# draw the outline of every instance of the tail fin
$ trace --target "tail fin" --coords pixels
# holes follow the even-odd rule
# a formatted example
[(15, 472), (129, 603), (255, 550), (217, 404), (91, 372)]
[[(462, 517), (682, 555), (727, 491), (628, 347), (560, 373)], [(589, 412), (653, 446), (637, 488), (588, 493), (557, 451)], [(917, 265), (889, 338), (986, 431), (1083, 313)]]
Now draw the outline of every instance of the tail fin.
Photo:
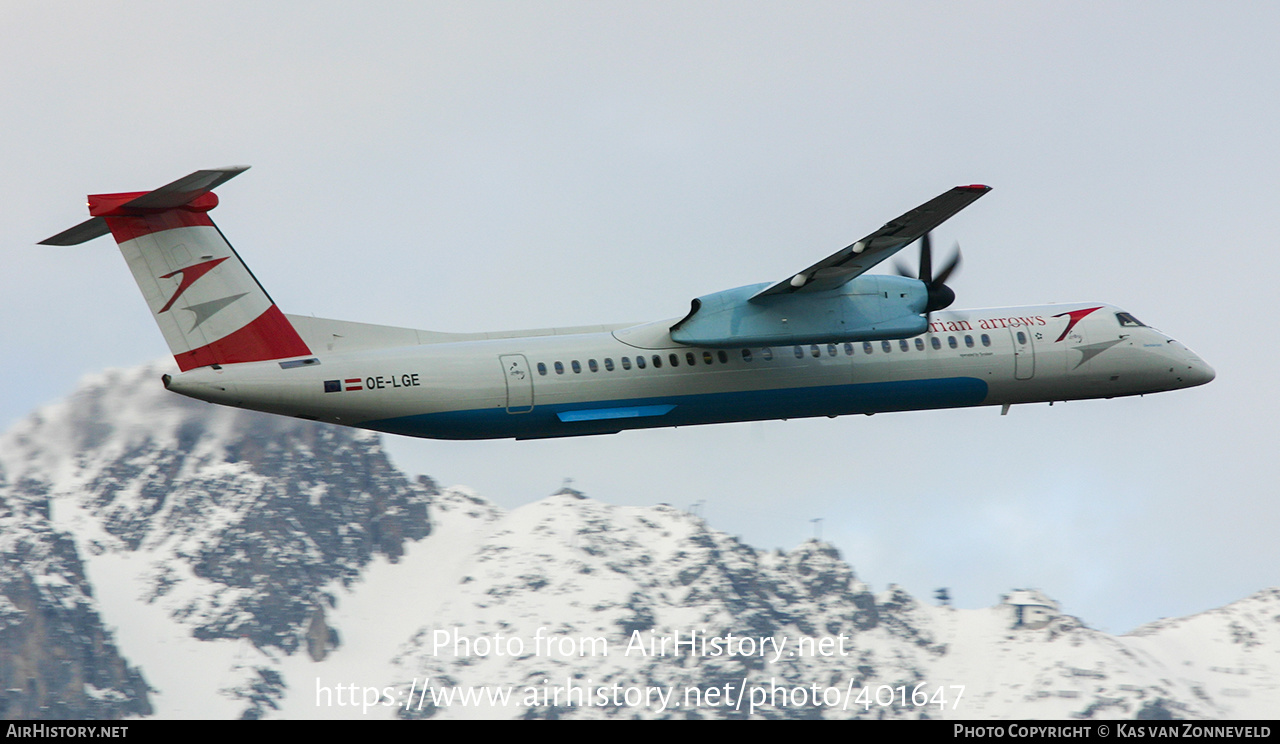
[(207, 365), (260, 361), (309, 355), (311, 351), (207, 215), (219, 202), (211, 190), (247, 169), (248, 165), (199, 171), (151, 192), (92, 195), (88, 196), (91, 219), (40, 243), (46, 245), (75, 245), (108, 233), (112, 233), (182, 372)]

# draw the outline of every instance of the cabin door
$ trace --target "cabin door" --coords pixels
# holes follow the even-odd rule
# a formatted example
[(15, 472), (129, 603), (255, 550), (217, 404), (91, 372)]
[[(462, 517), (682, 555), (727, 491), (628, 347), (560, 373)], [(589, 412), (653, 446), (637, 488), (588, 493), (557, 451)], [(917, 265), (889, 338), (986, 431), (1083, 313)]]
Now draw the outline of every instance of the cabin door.
[(1010, 329), (1013, 342), (1015, 370), (1015, 378), (1021, 380), (1028, 380), (1034, 376), (1035, 368), (1035, 360), (1034, 345), (1032, 334), (1024, 327), (1015, 327)]
[(506, 409), (508, 413), (527, 413), (533, 409), (533, 379), (525, 356), (517, 354), (499, 356), (503, 370), (507, 396), (507, 404)]

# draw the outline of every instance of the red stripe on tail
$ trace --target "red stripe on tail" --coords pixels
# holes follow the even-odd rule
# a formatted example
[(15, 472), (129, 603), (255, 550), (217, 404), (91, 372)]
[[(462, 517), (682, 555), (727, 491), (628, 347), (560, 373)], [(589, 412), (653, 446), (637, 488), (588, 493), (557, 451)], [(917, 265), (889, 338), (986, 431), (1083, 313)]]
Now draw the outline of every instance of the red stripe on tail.
[(208, 214), (201, 212), (192, 212), (181, 209), (174, 209), (163, 212), (144, 216), (109, 217), (105, 218), (113, 236), (117, 243), (123, 243), (150, 234), (182, 227), (204, 226), (213, 227), (214, 224)]
[(89, 195), (89, 214), (105, 219), (115, 239), (120, 243), (153, 233), (181, 227), (214, 226), (207, 213), (219, 204), (216, 195), (211, 192), (203, 194), (186, 204), (179, 206), (153, 210), (127, 207), (128, 202), (146, 196), (149, 192), (133, 192), (129, 193)]
[(183, 372), (208, 365), (264, 361), (312, 354), (310, 350), (277, 306), (273, 305), (261, 315), (249, 324), (225, 337), (205, 346), (175, 355), (179, 367)]

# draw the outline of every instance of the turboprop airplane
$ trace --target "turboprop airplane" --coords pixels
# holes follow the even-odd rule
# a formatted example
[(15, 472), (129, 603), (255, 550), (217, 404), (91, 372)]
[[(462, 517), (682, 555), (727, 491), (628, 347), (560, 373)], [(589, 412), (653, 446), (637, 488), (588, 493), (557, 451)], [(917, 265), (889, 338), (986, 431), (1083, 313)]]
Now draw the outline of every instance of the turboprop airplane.
[[(112, 233), (175, 358), (180, 374), (162, 376), (168, 390), (208, 402), (403, 435), (441, 439), (538, 438), (614, 433), (628, 429), (917, 410), (1016, 404), (1139, 395), (1201, 385), (1213, 379), (1214, 371), (1188, 348), (1111, 304), (1089, 303), (948, 311), (955, 294), (945, 284), (960, 255), (934, 277), (928, 232), (990, 190), (981, 184), (955, 187), (830, 256), (785, 279), (697, 297), (685, 316), (655, 322), (486, 333), (445, 333), (283, 314), (208, 216), (219, 201), (212, 191), (248, 168), (238, 166), (199, 171), (151, 192), (89, 195), (90, 219), (41, 243), (65, 247)], [(918, 277), (866, 274), (868, 270), (916, 240), (922, 241)]]

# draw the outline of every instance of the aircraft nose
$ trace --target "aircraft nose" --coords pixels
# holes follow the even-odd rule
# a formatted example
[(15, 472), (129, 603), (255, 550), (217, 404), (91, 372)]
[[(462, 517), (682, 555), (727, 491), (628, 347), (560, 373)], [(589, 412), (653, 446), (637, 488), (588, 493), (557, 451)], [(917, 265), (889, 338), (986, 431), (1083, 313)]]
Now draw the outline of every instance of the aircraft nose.
[(1185, 351), (1180, 356), (1175, 367), (1171, 369), (1180, 387), (1191, 387), (1205, 384), (1215, 379), (1216, 373), (1213, 368), (1191, 352)]
[(1190, 366), (1188, 377), (1189, 381), (1192, 386), (1203, 385), (1215, 379), (1216, 373), (1212, 367), (1203, 361), (1196, 359)]
[(1173, 339), (1166, 337), (1166, 359), (1174, 364), (1168, 369), (1176, 381), (1178, 387), (1182, 388), (1203, 385), (1215, 379), (1216, 373), (1214, 369), (1200, 358), (1194, 351)]

